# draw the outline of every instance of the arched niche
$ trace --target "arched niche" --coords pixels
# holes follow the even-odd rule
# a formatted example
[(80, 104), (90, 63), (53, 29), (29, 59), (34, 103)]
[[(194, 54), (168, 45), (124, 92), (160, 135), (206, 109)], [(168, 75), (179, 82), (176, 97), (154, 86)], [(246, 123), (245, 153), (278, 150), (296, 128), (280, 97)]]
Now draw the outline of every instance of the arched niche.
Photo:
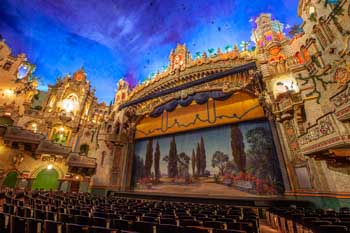
[(4, 180), (2, 184), (2, 187), (15, 188), (16, 186), (17, 181), (18, 173), (14, 171), (12, 171), (8, 173)]
[(53, 168), (49, 169), (42, 169), (38, 174), (35, 179), (33, 184), (32, 187), (33, 190), (38, 190), (42, 189), (47, 190), (57, 190), (59, 183), (58, 178), (59, 180), (59, 174), (57, 170)]

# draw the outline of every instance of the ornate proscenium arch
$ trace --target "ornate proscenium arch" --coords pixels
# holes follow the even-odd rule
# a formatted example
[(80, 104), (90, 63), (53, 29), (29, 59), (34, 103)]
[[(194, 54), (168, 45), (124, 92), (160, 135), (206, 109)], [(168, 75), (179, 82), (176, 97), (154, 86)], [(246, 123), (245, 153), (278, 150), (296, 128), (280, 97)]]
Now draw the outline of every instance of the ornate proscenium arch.
[[(212, 126), (226, 124), (260, 118), (264, 117), (264, 112), (258, 97), (262, 90), (261, 77), (257, 69), (255, 62), (251, 62), (244, 64), (244, 61), (239, 61), (243, 64), (227, 70), (214, 73), (217, 69), (216, 64), (212, 66), (212, 70), (207, 72), (211, 75), (200, 78), (194, 80), (189, 78), (184, 82), (180, 82), (173, 85), (169, 85), (168, 88), (159, 90), (158, 84), (154, 82), (147, 87), (151, 94), (137, 93), (126, 103), (120, 105), (120, 109), (124, 108), (128, 110), (133, 109), (140, 120), (135, 123), (135, 139), (150, 137), (180, 132)], [(179, 79), (180, 75), (172, 74), (175, 80)]]
[[(136, 105), (153, 99), (171, 94), (203, 84), (216, 80), (220, 79), (227, 76), (247, 72), (252, 70), (256, 71), (257, 67), (255, 62), (252, 62), (221, 72), (210, 75), (201, 79), (199, 79), (180, 85), (173, 88), (166, 89), (140, 98), (132, 100), (120, 105), (119, 108), (120, 110), (124, 108)], [(257, 75), (254, 77), (258, 78), (258, 82), (260, 83), (260, 76)]]

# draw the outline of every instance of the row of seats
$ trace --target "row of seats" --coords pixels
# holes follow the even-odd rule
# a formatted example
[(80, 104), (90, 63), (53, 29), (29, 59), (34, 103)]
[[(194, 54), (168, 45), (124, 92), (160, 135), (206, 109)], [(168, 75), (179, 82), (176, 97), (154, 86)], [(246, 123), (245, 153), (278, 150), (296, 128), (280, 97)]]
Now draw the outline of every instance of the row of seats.
[(113, 197), (95, 197), (88, 194), (66, 194), (58, 192), (31, 192), (23, 194), (10, 194), (6, 195), (0, 219), (0, 226), (1, 232), (12, 233), (50, 232), (54, 233), (59, 232), (67, 233), (92, 232), (117, 232), (164, 233), (180, 232), (201, 233), (215, 232), (220, 233), (258, 233), (259, 225), (258, 217), (254, 209), (223, 205), (186, 203), (163, 201), (155, 201)]
[(285, 233), (350, 233), (350, 208), (345, 207), (340, 209), (338, 213), (332, 209), (317, 209), (295, 208), (290, 208), (271, 208), (266, 212), (267, 220), (268, 224), (280, 232)]

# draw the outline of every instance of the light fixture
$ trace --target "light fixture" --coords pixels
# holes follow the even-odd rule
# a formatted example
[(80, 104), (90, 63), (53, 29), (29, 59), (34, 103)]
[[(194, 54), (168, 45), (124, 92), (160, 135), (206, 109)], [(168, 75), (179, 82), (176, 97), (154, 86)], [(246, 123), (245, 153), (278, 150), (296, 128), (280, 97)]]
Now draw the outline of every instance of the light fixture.
[(75, 179), (78, 180), (79, 180), (79, 176), (75, 176)]
[(59, 130), (59, 131), (63, 132), (64, 131), (64, 127), (60, 127)]
[(14, 91), (10, 89), (5, 89), (4, 92), (5, 95), (9, 97), (13, 96), (14, 95)]
[(53, 167), (52, 163), (51, 165), (50, 163), (47, 167), (48, 170), (51, 170)]
[(36, 132), (38, 128), (37, 129), (37, 124), (35, 122), (31, 124), (33, 131)]

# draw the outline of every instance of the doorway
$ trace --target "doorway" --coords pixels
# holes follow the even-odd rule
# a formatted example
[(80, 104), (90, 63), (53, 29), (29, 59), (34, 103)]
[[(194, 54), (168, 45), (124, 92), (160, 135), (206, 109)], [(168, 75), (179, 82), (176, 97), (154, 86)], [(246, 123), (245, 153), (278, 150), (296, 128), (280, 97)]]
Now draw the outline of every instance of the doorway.
[(79, 192), (80, 185), (80, 181), (71, 181), (70, 190), (70, 192)]

